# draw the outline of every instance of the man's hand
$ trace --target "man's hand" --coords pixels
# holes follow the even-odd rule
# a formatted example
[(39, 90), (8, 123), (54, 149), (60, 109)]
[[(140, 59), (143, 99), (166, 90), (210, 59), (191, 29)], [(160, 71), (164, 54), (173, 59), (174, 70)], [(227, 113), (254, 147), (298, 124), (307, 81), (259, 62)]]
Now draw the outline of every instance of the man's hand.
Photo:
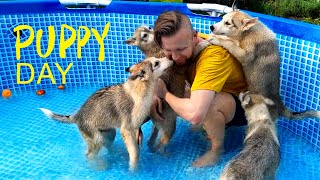
[(164, 99), (165, 95), (168, 91), (166, 87), (166, 85), (163, 80), (159, 78), (158, 81), (158, 89), (157, 94), (159, 98)]
[(165, 94), (167, 91), (166, 85), (165, 84), (162, 79), (159, 78), (156, 87), (157, 87), (156, 94), (154, 96), (153, 102), (151, 110), (151, 117), (156, 120), (164, 120), (164, 118), (162, 114), (162, 99), (163, 99)]
[(187, 81), (185, 81), (186, 85), (185, 86), (185, 92), (184, 97), (186, 98), (190, 98), (191, 94), (191, 90), (190, 85)]
[(162, 115), (162, 100), (156, 95), (154, 95), (153, 103), (151, 109), (151, 115), (152, 119), (157, 120), (159, 120), (163, 121), (164, 119)]

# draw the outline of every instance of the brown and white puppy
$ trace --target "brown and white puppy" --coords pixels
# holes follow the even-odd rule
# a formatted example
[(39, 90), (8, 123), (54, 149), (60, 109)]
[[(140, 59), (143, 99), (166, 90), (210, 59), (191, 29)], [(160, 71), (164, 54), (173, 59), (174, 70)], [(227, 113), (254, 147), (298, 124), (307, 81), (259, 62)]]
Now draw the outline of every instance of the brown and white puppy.
[(115, 128), (119, 128), (128, 151), (130, 160), (129, 165), (131, 170), (135, 170), (137, 167), (139, 156), (139, 150), (136, 136), (138, 133), (140, 127), (147, 117), (149, 117), (154, 95), (157, 78), (161, 76), (165, 70), (172, 66), (173, 62), (165, 58), (158, 58), (150, 57), (134, 65), (127, 69), (130, 73), (128, 80), (122, 84), (107, 87), (99, 90), (90, 96), (75, 115), (69, 116), (56, 114), (47, 109), (39, 108), (49, 117), (63, 123), (73, 123), (77, 124), (82, 136), (87, 144), (87, 149), (86, 156), (90, 159), (95, 158), (103, 146), (109, 148), (112, 144), (115, 138), (116, 132)]
[(290, 111), (283, 103), (279, 94), (280, 78), (280, 58), (278, 44), (274, 33), (256, 18), (253, 18), (246, 14), (238, 10), (235, 10), (223, 16), (223, 19), (219, 22), (209, 27), (213, 34), (209, 41), (210, 43), (222, 46), (237, 58), (242, 65), (250, 93), (259, 94), (272, 100), (275, 104), (275, 105), (271, 107), (270, 112), (274, 119), (279, 116), (283, 116), (292, 119), (301, 119), (311, 117), (320, 118), (320, 112), (314, 110), (302, 112), (299, 113)]
[[(176, 121), (177, 115), (167, 102), (163, 101), (162, 105), (163, 111), (162, 109), (163, 118), (166, 120), (160, 120), (155, 117), (152, 117), (153, 127), (152, 133), (149, 139), (147, 144), (149, 149), (154, 152), (159, 150), (164, 153), (166, 147), (170, 141), (175, 132), (176, 128)], [(152, 28), (145, 26), (139, 26), (135, 31), (133, 37), (129, 38), (125, 42), (130, 45), (137, 46), (143, 53), (147, 57), (155, 57), (160, 58), (165, 56), (161, 48), (155, 43), (154, 38), (154, 33)], [(185, 69), (174, 65), (167, 70), (166, 70), (160, 78), (164, 81), (166, 85), (169, 92), (180, 98), (184, 97), (186, 84), (185, 81)], [(158, 135), (159, 129), (162, 133), (160, 141), (156, 144), (156, 140)]]
[(162, 50), (154, 41), (154, 33), (153, 28), (143, 25), (135, 29), (133, 36), (125, 41), (126, 44), (135, 46), (139, 48), (146, 57), (156, 57), (158, 58), (165, 57), (165, 55)]
[(247, 93), (240, 93), (239, 97), (241, 104), (245, 111), (246, 117), (248, 121), (248, 127), (246, 131), (246, 135), (244, 141), (244, 147), (226, 166), (221, 173), (220, 180), (254, 180), (275, 179), (275, 174), (280, 162), (280, 147), (277, 135), (276, 124), (275, 119), (273, 119), (269, 111), (269, 106), (273, 106), (275, 105), (273, 101), (258, 94), (252, 94)]

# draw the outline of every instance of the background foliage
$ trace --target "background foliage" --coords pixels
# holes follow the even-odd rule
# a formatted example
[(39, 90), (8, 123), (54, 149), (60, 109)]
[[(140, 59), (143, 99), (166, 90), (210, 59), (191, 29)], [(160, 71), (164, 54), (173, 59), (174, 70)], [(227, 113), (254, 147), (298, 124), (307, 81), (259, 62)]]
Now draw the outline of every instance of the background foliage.
[[(238, 8), (250, 11), (276, 16), (293, 19), (320, 25), (320, 0), (238, 0), (237, 5)], [(225, 5), (232, 6), (233, 0), (148, 0), (151, 2), (169, 2), (182, 3), (180, 2), (189, 3), (216, 3)]]

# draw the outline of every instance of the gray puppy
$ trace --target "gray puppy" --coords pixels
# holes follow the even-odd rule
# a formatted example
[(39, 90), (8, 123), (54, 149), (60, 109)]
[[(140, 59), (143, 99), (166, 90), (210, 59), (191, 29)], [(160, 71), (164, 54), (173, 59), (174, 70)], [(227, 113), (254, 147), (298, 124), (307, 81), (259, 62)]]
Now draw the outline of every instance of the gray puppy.
[[(166, 147), (170, 141), (176, 129), (176, 121), (177, 115), (167, 102), (163, 101), (162, 105), (163, 111), (162, 113), (165, 120), (161, 120), (156, 117), (152, 117), (153, 129), (150, 137), (147, 144), (151, 151), (159, 151), (164, 152)], [(139, 26), (135, 31), (133, 36), (125, 41), (125, 43), (130, 45), (137, 46), (143, 53), (147, 57), (155, 57), (160, 58), (165, 56), (161, 48), (155, 43), (153, 29), (149, 27), (145, 26)], [(160, 77), (165, 83), (169, 92), (180, 98), (184, 97), (185, 89), (185, 68), (174, 65), (164, 72), (162, 76)], [(155, 145), (159, 130), (163, 133), (158, 144)]]
[(280, 162), (280, 151), (276, 128), (275, 120), (271, 117), (268, 106), (273, 106), (275, 105), (273, 101), (258, 94), (250, 94), (241, 92), (239, 97), (241, 104), (245, 111), (246, 117), (248, 121), (248, 128), (246, 131), (246, 136), (244, 142), (244, 149), (228, 163), (224, 169), (220, 177), (220, 180), (252, 180), (275, 179), (275, 174)]
[(155, 88), (155, 83), (157, 82), (157, 78), (161, 76), (166, 69), (174, 63), (166, 58), (153, 58), (148, 58), (134, 65), (127, 69), (130, 73), (128, 80), (122, 84), (103, 88), (92, 94), (77, 113), (71, 116), (61, 115), (56, 114), (47, 109), (39, 108), (49, 117), (63, 123), (73, 123), (77, 124), (82, 136), (87, 144), (87, 149), (86, 156), (90, 159), (96, 157), (103, 145), (104, 146), (109, 149), (115, 138), (116, 132), (115, 128), (119, 128), (128, 151), (130, 160), (129, 165), (131, 170), (135, 170), (137, 167), (139, 156), (139, 150), (136, 135), (138, 132), (141, 125), (150, 114), (151, 105), (152, 105)]
[(300, 119), (310, 117), (320, 118), (320, 112), (314, 110), (302, 112), (299, 113), (290, 111), (283, 103), (279, 94), (280, 78), (280, 56), (275, 34), (256, 18), (253, 18), (241, 11), (235, 10), (225, 15), (220, 22), (210, 26), (210, 28), (213, 34), (209, 41), (211, 43), (222, 46), (237, 58), (243, 67), (250, 93), (260, 94), (267, 98), (271, 99), (275, 104), (270, 110), (271, 116), (275, 117), (282, 116), (292, 119)]

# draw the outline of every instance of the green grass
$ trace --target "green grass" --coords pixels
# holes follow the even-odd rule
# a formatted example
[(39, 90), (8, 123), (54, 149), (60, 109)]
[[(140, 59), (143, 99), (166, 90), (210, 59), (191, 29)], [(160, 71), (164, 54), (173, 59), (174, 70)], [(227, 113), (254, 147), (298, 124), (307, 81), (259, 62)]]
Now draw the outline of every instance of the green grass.
[(320, 24), (319, 20), (320, 16), (320, 1), (318, 0), (269, 0), (265, 1), (262, 1), (261, 6), (261, 12), (260, 13), (270, 14), (271, 15), (294, 19), (316, 24)]
[(311, 18), (304, 18), (303, 21), (306, 22), (314, 24), (316, 24), (320, 25), (320, 18), (313, 19)]

